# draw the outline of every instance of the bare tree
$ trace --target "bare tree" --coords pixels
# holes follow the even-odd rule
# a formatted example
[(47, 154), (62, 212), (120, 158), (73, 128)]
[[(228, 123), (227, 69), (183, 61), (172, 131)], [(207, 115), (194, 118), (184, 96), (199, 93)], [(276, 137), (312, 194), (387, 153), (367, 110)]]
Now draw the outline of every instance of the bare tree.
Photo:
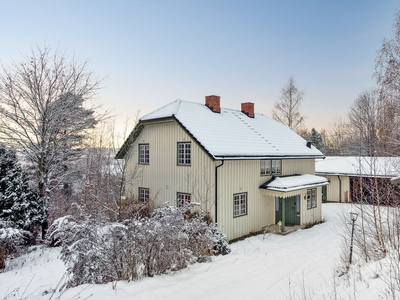
[(300, 91), (295, 85), (295, 81), (291, 75), (287, 84), (282, 88), (280, 100), (275, 103), (272, 113), (272, 117), (276, 120), (284, 124), (290, 128), (294, 130), (299, 130), (302, 124), (303, 124), (304, 118), (300, 113), (300, 106), (302, 99), (303, 101), (304, 92)]
[(375, 61), (375, 77), (378, 85), (379, 97), (379, 126), (378, 130), (380, 138), (380, 142), (383, 149), (387, 154), (400, 155), (399, 147), (400, 143), (400, 133), (398, 129), (400, 125), (400, 9), (395, 13), (395, 18), (393, 26), (394, 36), (389, 39), (385, 39), (382, 44), (381, 48)]
[[(125, 160), (115, 159), (115, 156), (119, 149), (117, 145), (121, 144), (115, 129), (116, 127), (113, 119), (106, 122), (102, 122), (93, 132), (88, 141), (88, 147), (85, 152), (85, 156), (81, 162), (83, 168), (82, 172), (83, 176), (81, 189), (82, 193), (79, 203), (89, 214), (100, 214), (113, 221), (120, 221), (129, 214), (131, 210), (136, 210), (138, 199), (133, 199), (132, 195), (125, 195), (125, 189), (126, 185), (140, 179), (142, 175), (142, 165), (137, 164), (127, 172), (127, 168), (125, 168)], [(136, 116), (135, 125), (138, 121), (139, 111)], [(153, 204), (150, 200), (147, 206)], [(128, 120), (125, 127), (128, 128)], [(123, 136), (121, 139), (126, 140)], [(131, 155), (138, 154), (136, 152)], [(143, 206), (141, 202), (139, 206)]]
[[(0, 73), (0, 139), (21, 149), (34, 170), (35, 176), (35, 183), (43, 200), (45, 216), (50, 190), (59, 186), (70, 173), (68, 163), (80, 157), (84, 139), (98, 121), (94, 106), (87, 108), (88, 102), (99, 88), (99, 81), (92, 78), (92, 72), (87, 70), (87, 62), (80, 63), (75, 58), (67, 59), (66, 55), (58, 50), (53, 51), (49, 46), (42, 48), (32, 49), (30, 54), (23, 57), (21, 62), (13, 62), (10, 67), (2, 66), (2, 73)], [(42, 228), (45, 230), (48, 221), (44, 221)]]
[(353, 145), (357, 154), (363, 156), (376, 156), (378, 149), (378, 138), (377, 134), (378, 118), (377, 102), (376, 93), (372, 90), (366, 90), (360, 94), (353, 104), (349, 113), (350, 128), (353, 141)]

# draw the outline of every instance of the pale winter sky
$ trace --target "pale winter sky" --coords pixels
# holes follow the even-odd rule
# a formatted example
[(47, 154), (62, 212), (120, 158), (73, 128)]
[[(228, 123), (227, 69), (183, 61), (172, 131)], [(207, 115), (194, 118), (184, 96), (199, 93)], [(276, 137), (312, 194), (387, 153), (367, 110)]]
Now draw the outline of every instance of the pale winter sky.
[(106, 77), (98, 97), (105, 109), (111, 109), (123, 120), (127, 116), (133, 117), (138, 109), (145, 114), (177, 99), (204, 103), (204, 96), (212, 94), (220, 95), (222, 107), (240, 109), (240, 102), (255, 102), (255, 110), (270, 116), (272, 106), (279, 97), (282, 87), (292, 74), (299, 88), (306, 92), (302, 108), (307, 127), (327, 128), (332, 121), (347, 114), (348, 108), (360, 92), (374, 86), (374, 61), (383, 39), (392, 36), (393, 15), (399, 6), (400, 1), (383, 0), (274, 0), (256, 1), (216, 0), (110, 1), (49, 1), (17, 1), (0, 0), (0, 61), (7, 66), (13, 58), (18, 61), (23, 53), (28, 53), (31, 47), (47, 45), (65, 50), (68, 56), (75, 55), (82, 60), (89, 59), (91, 68), (99, 78)]

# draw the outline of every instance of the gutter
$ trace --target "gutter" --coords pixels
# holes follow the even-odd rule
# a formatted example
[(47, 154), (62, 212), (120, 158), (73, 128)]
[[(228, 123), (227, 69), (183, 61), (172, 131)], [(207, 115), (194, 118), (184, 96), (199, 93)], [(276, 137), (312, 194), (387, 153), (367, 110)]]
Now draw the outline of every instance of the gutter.
[(342, 193), (341, 195), (342, 189), (342, 185), (341, 180), (339, 175), (337, 175), (339, 182), (339, 203), (343, 202), (342, 201)]
[(222, 160), (221, 164), (215, 167), (215, 222), (217, 225), (218, 217), (218, 184), (218, 168), (224, 165), (224, 160)]

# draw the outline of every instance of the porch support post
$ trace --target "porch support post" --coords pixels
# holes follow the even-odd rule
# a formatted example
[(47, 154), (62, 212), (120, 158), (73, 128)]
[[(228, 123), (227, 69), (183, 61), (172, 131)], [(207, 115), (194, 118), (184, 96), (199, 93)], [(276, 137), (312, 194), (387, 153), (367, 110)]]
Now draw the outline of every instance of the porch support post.
[(282, 197), (282, 224), (281, 228), (282, 232), (285, 232), (285, 199), (287, 198)]

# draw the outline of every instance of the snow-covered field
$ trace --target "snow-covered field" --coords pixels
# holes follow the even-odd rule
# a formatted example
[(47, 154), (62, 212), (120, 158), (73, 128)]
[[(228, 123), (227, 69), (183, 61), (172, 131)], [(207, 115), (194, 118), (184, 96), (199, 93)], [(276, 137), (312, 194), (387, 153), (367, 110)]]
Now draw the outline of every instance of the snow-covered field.
[(16, 267), (0, 275), (0, 299), (161, 299), (293, 299), (304, 299), (300, 296), (305, 292), (308, 296), (307, 299), (334, 299), (333, 294), (335, 290), (340, 296), (336, 299), (354, 299), (353, 295), (357, 294), (357, 299), (379, 299), (379, 294), (383, 293), (384, 283), (381, 277), (377, 277), (373, 269), (379, 268), (379, 263), (373, 263), (363, 268), (354, 263), (352, 273), (357, 274), (349, 280), (347, 276), (336, 277), (335, 289), (333, 278), (335, 269), (339, 262), (340, 236), (338, 231), (340, 219), (338, 215), (342, 210), (351, 210), (351, 204), (323, 204), (322, 210), (326, 222), (309, 229), (300, 230), (285, 236), (270, 234), (254, 236), (231, 245), (232, 253), (225, 256), (214, 257), (212, 263), (198, 263), (176, 273), (148, 278), (135, 282), (120, 282), (101, 285), (83, 285), (67, 290), (60, 294), (56, 287), (61, 282), (66, 269), (62, 262), (58, 258), (60, 249), (40, 247), (19, 259), (7, 263)]

